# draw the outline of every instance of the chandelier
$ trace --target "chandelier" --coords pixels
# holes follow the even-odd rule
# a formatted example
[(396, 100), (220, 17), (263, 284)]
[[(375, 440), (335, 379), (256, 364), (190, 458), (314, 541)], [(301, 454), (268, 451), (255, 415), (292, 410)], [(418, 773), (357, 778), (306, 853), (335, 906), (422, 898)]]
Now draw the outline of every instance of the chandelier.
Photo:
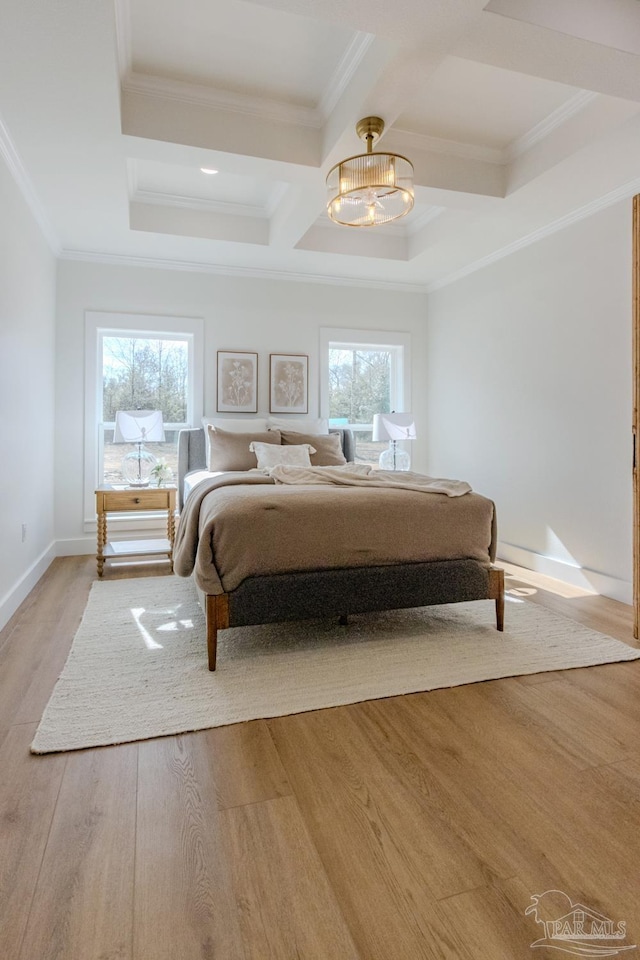
[(359, 121), (356, 127), (356, 134), (367, 143), (367, 153), (348, 158), (335, 165), (329, 172), (326, 181), (328, 195), (327, 210), (329, 217), (338, 224), (361, 227), (373, 226), (390, 222), (410, 213), (414, 203), (413, 176), (413, 164), (403, 156), (390, 153), (373, 153), (373, 145), (384, 131), (384, 121), (377, 117), (368, 117)]

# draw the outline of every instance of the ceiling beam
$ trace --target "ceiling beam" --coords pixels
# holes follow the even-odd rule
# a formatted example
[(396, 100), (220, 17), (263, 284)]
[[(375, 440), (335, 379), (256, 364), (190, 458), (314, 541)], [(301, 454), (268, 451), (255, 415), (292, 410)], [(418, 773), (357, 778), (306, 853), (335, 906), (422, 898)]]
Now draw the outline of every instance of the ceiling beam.
[(304, 186), (290, 185), (271, 216), (269, 232), (269, 244), (274, 247), (289, 248), (295, 247), (308, 231), (310, 227), (317, 219), (319, 214), (323, 209), (325, 201), (325, 192), (323, 180), (318, 176), (316, 183)]
[(610, 96), (640, 101), (640, 61), (635, 55), (582, 39), (486, 11), (475, 27), (453, 46), (450, 52), (455, 56), (569, 85), (581, 89), (594, 91)]
[(165, 91), (156, 93), (125, 90), (122, 97), (122, 134), (151, 140), (172, 142), (229, 154), (253, 157), (306, 166), (319, 166), (321, 137), (319, 128), (300, 123), (298, 119), (291, 120), (265, 116), (259, 116), (220, 106), (212, 106), (189, 98), (181, 99), (167, 95)]
[(608, 134), (640, 113), (640, 106), (638, 102), (597, 95), (580, 110), (551, 132), (539, 142), (533, 145), (511, 161), (506, 170), (506, 194), (510, 194), (539, 177), (555, 166)]
[(408, 244), (407, 237), (401, 233), (386, 232), (384, 228), (347, 228), (326, 221), (325, 225), (316, 224), (305, 235), (297, 249), (350, 256), (403, 261), (408, 260)]
[(264, 218), (231, 215), (189, 208), (181, 208), (157, 204), (132, 202), (129, 206), (130, 229), (138, 231), (189, 237), (195, 237), (230, 242), (268, 245), (268, 220)]

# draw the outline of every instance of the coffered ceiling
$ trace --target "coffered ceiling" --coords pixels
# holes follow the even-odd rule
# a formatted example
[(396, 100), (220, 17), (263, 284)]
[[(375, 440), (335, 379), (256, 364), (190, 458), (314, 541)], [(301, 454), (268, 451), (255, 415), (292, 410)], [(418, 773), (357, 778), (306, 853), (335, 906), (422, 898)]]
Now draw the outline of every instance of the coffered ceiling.
[[(0, 147), (55, 250), (62, 257), (249, 274), (432, 289), (640, 188), (640, 4), (635, 0), (448, 0), (396, 0), (388, 4), (359, 0), (91, 0), (6, 0), (0, 34)], [(409, 157), (415, 166), (416, 206), (406, 218), (385, 227), (354, 229), (334, 225), (325, 214), (325, 175), (334, 162), (364, 150), (354, 131), (358, 118), (374, 113), (387, 125), (380, 146)]]

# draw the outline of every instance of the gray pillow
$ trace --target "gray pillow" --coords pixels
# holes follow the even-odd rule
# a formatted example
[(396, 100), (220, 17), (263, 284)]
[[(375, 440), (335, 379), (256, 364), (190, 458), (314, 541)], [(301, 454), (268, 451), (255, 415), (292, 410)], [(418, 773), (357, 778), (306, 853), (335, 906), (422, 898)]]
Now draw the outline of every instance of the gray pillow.
[(257, 467), (257, 456), (250, 449), (250, 445), (253, 441), (279, 445), (281, 441), (280, 431), (274, 430), (257, 433), (238, 433), (224, 430), (208, 425), (209, 447), (208, 471), (245, 471)]
[(314, 435), (293, 431), (281, 430), (281, 442), (285, 445), (309, 444), (315, 448), (316, 452), (310, 455), (311, 466), (331, 466), (342, 465), (347, 462), (342, 450), (340, 434)]

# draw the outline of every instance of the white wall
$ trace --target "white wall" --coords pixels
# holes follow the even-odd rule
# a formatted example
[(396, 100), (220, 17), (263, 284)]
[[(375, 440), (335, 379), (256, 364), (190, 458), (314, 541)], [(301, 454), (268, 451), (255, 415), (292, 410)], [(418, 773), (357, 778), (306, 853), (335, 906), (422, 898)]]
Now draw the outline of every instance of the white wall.
[[(268, 353), (301, 353), (310, 355), (309, 415), (317, 415), (319, 396), (318, 367), (319, 328), (325, 326), (408, 331), (412, 338), (413, 367), (412, 372), (414, 410), (418, 429), (424, 435), (425, 386), (422, 369), (426, 346), (426, 295), (300, 282), (227, 277), (201, 273), (65, 261), (59, 262), (57, 310), (58, 319), (57, 384), (58, 433), (56, 439), (56, 534), (61, 552), (93, 551), (95, 544), (83, 528), (82, 492), (84, 401), (84, 311), (89, 310), (199, 317), (205, 319), (205, 414), (216, 413), (216, 350), (250, 350), (259, 352), (259, 410), (268, 411)], [(425, 469), (424, 450), (417, 440), (413, 449), (415, 469)]]
[[(53, 437), (54, 415), (55, 314), (55, 260), (6, 165), (0, 157), (0, 425), (3, 460), (0, 472), (0, 628), (6, 622), (46, 568), (53, 555), (54, 459)], [(22, 523), (27, 525), (26, 540), (22, 540)]]
[[(632, 554), (631, 391), (631, 200), (615, 205), (432, 294), (428, 301), (427, 405), (428, 415), (428, 469), (432, 473), (466, 479), (479, 491), (496, 500), (502, 556), (631, 603)], [(581, 572), (565, 564), (579, 565)]]

